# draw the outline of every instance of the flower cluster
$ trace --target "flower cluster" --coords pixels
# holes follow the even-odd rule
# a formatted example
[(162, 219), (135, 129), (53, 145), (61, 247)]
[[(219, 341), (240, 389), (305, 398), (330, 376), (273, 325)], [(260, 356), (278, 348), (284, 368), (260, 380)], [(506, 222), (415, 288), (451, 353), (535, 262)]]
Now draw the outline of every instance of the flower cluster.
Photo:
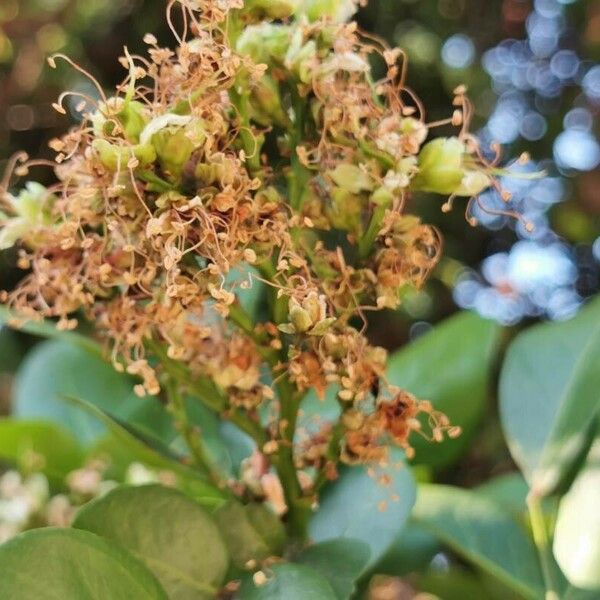
[[(114, 367), (140, 377), (137, 393), (155, 395), (170, 380), (252, 434), (285, 479), (285, 463), (333, 478), (337, 462), (364, 463), (384, 460), (390, 440), (411, 452), (410, 435), (413, 431), (437, 440), (460, 433), (432, 405), (386, 383), (386, 350), (371, 345), (363, 333), (368, 311), (398, 307), (405, 285), (421, 286), (440, 257), (441, 239), (439, 232), (404, 210), (410, 192), (424, 191), (473, 197), (493, 183), (493, 169), (481, 161), (476, 142), (468, 131), (471, 108), (463, 88), (457, 89), (448, 120), (428, 124), (423, 104), (405, 84), (406, 62), (402, 52), (360, 32), (350, 18), (358, 5), (352, 0), (173, 0), (168, 11), (181, 10), (183, 31), (173, 30), (178, 42), (176, 50), (160, 47), (152, 34), (146, 35), (147, 56), (123, 55), (127, 76), (110, 98), (97, 83), (97, 98), (80, 98), (81, 125), (50, 144), (57, 153), (53, 166), (58, 182), (46, 188), (31, 182), (19, 193), (12, 193), (12, 176), (25, 176), (35, 161), (15, 156), (0, 189), (0, 247), (19, 246), (19, 266), (28, 272), (17, 288), (2, 298), (23, 318), (56, 318), (59, 328), (75, 328), (80, 317), (93, 321), (109, 346)], [(302, 443), (296, 443), (297, 410), (307, 389), (323, 393), (335, 385), (342, 416)], [(245, 288), (263, 284), (269, 295), (269, 316), (263, 319), (244, 311), (238, 299)], [(428, 140), (437, 125), (455, 126), (456, 137)], [(71, 93), (66, 92), (54, 107), (60, 112)], [(375, 81), (374, 64), (385, 74)], [(51, 57), (53, 67), (66, 56)]]

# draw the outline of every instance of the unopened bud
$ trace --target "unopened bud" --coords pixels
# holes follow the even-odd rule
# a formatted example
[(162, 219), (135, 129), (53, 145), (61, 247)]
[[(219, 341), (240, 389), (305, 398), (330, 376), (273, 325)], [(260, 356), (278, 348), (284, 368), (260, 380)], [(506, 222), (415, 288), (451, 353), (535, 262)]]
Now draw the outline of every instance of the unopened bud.
[(342, 23), (347, 21), (357, 12), (357, 2), (353, 0), (305, 0), (302, 11), (307, 16), (310, 21), (315, 21), (324, 18), (331, 20), (337, 23)]
[(244, 7), (244, 12), (254, 17), (259, 18), (283, 19), (292, 16), (300, 4), (301, 0), (246, 0)]
[[(303, 333), (309, 330), (312, 326), (313, 322), (309, 313), (292, 299), (290, 302), (289, 316), (290, 320), (296, 331), (296, 332)], [(294, 306), (291, 302), (295, 302)]]
[(337, 166), (334, 171), (329, 171), (328, 174), (337, 186), (354, 194), (357, 194), (363, 191), (373, 191), (375, 183), (372, 178), (358, 166), (344, 163)]
[(414, 182), (423, 190), (447, 194), (453, 192), (461, 183), (464, 173), (462, 162), (462, 157), (465, 151), (464, 144), (457, 138), (438, 138), (426, 144), (420, 153), (418, 159), (419, 172)]
[(126, 169), (131, 159), (134, 158), (138, 160), (140, 165), (144, 166), (150, 164), (156, 160), (156, 153), (154, 149), (151, 145), (120, 146), (113, 144), (103, 139), (97, 139), (93, 141), (92, 146), (104, 166), (111, 171), (116, 171), (120, 169)]
[(251, 105), (253, 109), (255, 120), (264, 125), (270, 125), (274, 123), (285, 127), (289, 122), (288, 116), (283, 108), (278, 85), (272, 77), (265, 75), (253, 86), (251, 98)]
[(158, 132), (152, 136), (152, 143), (163, 170), (175, 176), (179, 176), (195, 148), (193, 143), (185, 134), (184, 129), (180, 129), (174, 132), (166, 128)]
[(457, 195), (470, 197), (479, 195), (483, 191), (491, 186), (491, 180), (489, 176), (482, 171), (474, 171), (470, 170), (465, 172), (460, 186), (454, 193)]

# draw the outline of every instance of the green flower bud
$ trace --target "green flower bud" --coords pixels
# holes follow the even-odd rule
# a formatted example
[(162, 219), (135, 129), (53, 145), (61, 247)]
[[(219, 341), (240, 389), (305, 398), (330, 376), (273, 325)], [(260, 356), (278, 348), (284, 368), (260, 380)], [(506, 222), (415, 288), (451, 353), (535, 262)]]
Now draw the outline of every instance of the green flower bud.
[(96, 111), (91, 117), (93, 130), (96, 137), (113, 136), (116, 125), (116, 121), (120, 123), (127, 139), (131, 141), (139, 141), (139, 138), (148, 121), (147, 116), (147, 109), (144, 104), (136, 101), (126, 101), (121, 98), (110, 98), (107, 102), (100, 105), (100, 110)]
[(419, 217), (414, 215), (406, 214), (395, 220), (392, 229), (393, 233), (401, 236), (404, 234), (410, 233), (416, 227), (420, 225), (421, 221)]
[(300, 0), (246, 0), (243, 11), (257, 18), (262, 18), (283, 19), (292, 16), (299, 6)]
[(264, 204), (273, 203), (277, 204), (281, 203), (283, 199), (280, 193), (275, 186), (268, 186), (263, 188), (262, 188), (257, 192), (255, 196), (255, 200), (259, 206), (264, 206)]
[(252, 88), (251, 100), (252, 118), (262, 125), (267, 126), (273, 123), (285, 127), (289, 124), (289, 119), (282, 105), (278, 83), (268, 75), (264, 75)]
[(131, 101), (119, 112), (118, 116), (123, 125), (127, 138), (133, 141), (138, 141), (141, 133), (146, 126), (147, 120), (144, 115), (146, 108), (142, 103), (135, 101)]
[(394, 198), (394, 194), (387, 186), (382, 186), (377, 188), (370, 198), (370, 201), (377, 206), (388, 207), (393, 203)]
[(324, 18), (330, 19), (337, 23), (342, 23), (349, 20), (357, 11), (357, 3), (353, 0), (305, 0), (302, 12), (307, 16), (310, 21), (315, 21)]
[(235, 165), (230, 158), (221, 153), (212, 155), (210, 163), (198, 163), (195, 170), (195, 178), (201, 183), (203, 187), (226, 185), (233, 183), (236, 176)]
[(335, 322), (337, 318), (332, 317), (326, 318), (317, 323), (308, 333), (312, 336), (320, 336), (325, 334), (331, 327)]
[(481, 171), (476, 171), (470, 170), (465, 172), (459, 188), (455, 192), (456, 195), (470, 197), (475, 196), (481, 193), (491, 185), (491, 178), (485, 173)]
[(311, 319), (311, 323), (315, 324), (326, 317), (326, 305), (324, 297), (319, 296), (315, 293), (311, 293), (303, 300), (302, 305), (303, 309), (307, 311)]
[(156, 199), (155, 203), (157, 208), (162, 209), (166, 208), (172, 204), (179, 203), (185, 203), (190, 199), (186, 196), (185, 196), (174, 190), (172, 190), (162, 194)]
[(317, 55), (317, 45), (313, 39), (303, 44), (303, 32), (301, 28), (296, 28), (292, 35), (290, 43), (284, 59), (284, 65), (291, 71), (304, 83), (309, 83), (312, 78), (312, 73)]
[(457, 137), (436, 139), (424, 146), (418, 158), (418, 173), (413, 180), (412, 189), (431, 192), (447, 195), (474, 196), (480, 193), (491, 185), (491, 178), (482, 170), (467, 168), (467, 165), (472, 163), (464, 145)]
[(291, 323), (294, 327), (295, 332), (303, 333), (309, 330), (312, 326), (313, 322), (309, 313), (299, 305), (295, 305), (290, 307), (289, 311), (289, 315)]
[(180, 129), (174, 132), (167, 128), (165, 128), (152, 136), (152, 145), (154, 148), (162, 169), (166, 172), (175, 177), (179, 177), (185, 165), (190, 158), (195, 148), (194, 144), (186, 135), (184, 129)]
[(18, 241), (31, 231), (31, 226), (28, 221), (22, 218), (9, 218), (3, 223), (3, 217), (0, 215), (0, 250), (5, 250), (11, 248)]
[(11, 204), (18, 215), (26, 219), (33, 224), (49, 224), (49, 211), (57, 196), (49, 193), (46, 187), (34, 181), (25, 183), (25, 189), (21, 191), (17, 197)]
[(47, 189), (41, 184), (34, 182), (27, 182), (24, 189), (16, 196), (8, 195), (9, 200), (14, 216), (10, 216), (0, 213), (0, 250), (10, 248), (20, 239), (40, 227), (51, 225), (51, 207), (56, 198), (53, 194), (49, 194)]
[(330, 332), (324, 335), (323, 339), (326, 351), (332, 357), (338, 359), (342, 358), (346, 355), (347, 349), (343, 338)]
[(333, 171), (329, 171), (328, 174), (337, 186), (351, 193), (356, 194), (365, 191), (371, 192), (375, 186), (374, 180), (364, 171), (358, 166), (350, 164), (340, 164)]
[(312, 292), (300, 303), (294, 298), (290, 298), (288, 308), (290, 323), (285, 323), (278, 326), (279, 330), (289, 334), (298, 333), (308, 333), (308, 335), (324, 335), (336, 320), (335, 318), (327, 318), (326, 313), (327, 309), (325, 297)]
[(421, 121), (412, 117), (406, 117), (400, 120), (400, 133), (407, 135), (414, 135), (419, 144), (423, 143), (426, 138), (428, 133), (428, 129), (425, 124)]
[(421, 151), (418, 158), (418, 173), (413, 180), (413, 189), (447, 195), (456, 193), (460, 187), (465, 173), (463, 162), (463, 156), (465, 152), (465, 146), (457, 137), (450, 138), (438, 138), (426, 144)]
[(282, 63), (290, 45), (291, 27), (284, 25), (268, 23), (262, 23), (258, 25), (253, 25), (246, 27), (238, 39), (236, 45), (236, 50), (243, 55), (250, 56), (254, 62), (271, 64), (273, 61)]
[(327, 204), (325, 208), (325, 213), (332, 227), (337, 229), (359, 233), (362, 227), (361, 216), (365, 203), (361, 197), (345, 189), (339, 188), (334, 188), (331, 193), (331, 203)]
[(103, 139), (97, 139), (92, 142), (92, 147), (99, 157), (103, 165), (108, 169), (112, 171), (127, 169), (129, 161), (133, 158), (137, 159), (142, 166), (146, 166), (154, 162), (157, 157), (154, 147), (150, 144), (140, 144), (133, 146), (120, 146), (113, 144)]

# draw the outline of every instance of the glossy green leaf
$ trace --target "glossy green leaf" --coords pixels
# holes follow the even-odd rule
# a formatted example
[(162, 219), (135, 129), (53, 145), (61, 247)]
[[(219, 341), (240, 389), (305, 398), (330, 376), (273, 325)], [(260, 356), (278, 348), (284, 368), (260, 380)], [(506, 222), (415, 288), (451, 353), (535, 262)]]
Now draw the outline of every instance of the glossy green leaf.
[(228, 548), (233, 564), (242, 569), (246, 567), (249, 561), (254, 560), (260, 562), (269, 557), (281, 554), (285, 540), (285, 530), (279, 518), (265, 507), (259, 504), (243, 505), (236, 501), (230, 501), (215, 512), (214, 517), (224, 540)]
[[(226, 477), (238, 477), (241, 462), (252, 454), (256, 447), (255, 442), (246, 434), (230, 422), (221, 418), (220, 416), (203, 405), (199, 399), (194, 397), (188, 397), (186, 401), (188, 417), (192, 425), (200, 432), (207, 452), (213, 462)], [(181, 446), (185, 448), (185, 443), (180, 439)]]
[(599, 595), (597, 590), (584, 590), (577, 588), (573, 586), (569, 586), (566, 590), (562, 597), (562, 600), (598, 600)]
[(524, 596), (536, 600), (542, 596), (543, 585), (536, 550), (531, 539), (510, 512), (497, 503), (474, 492), (448, 486), (430, 484), (419, 486), (418, 496), (413, 515), (414, 520), (460, 556), (485, 571)]
[(586, 306), (572, 321), (538, 325), (519, 335), (509, 348), (502, 371), (500, 383), (500, 409), (502, 424), (511, 453), (524, 474), (531, 488), (541, 495), (550, 494), (563, 479), (588, 442), (588, 429), (600, 406), (600, 298)]
[(435, 555), (441, 551), (440, 542), (436, 537), (410, 520), (396, 537), (388, 550), (374, 568), (374, 573), (401, 576), (416, 571), (425, 570), (430, 564)]
[(218, 434), (222, 444), (225, 444), (228, 460), (231, 464), (232, 470), (235, 476), (239, 476), (242, 462), (251, 456), (253, 452), (256, 448), (256, 444), (252, 438), (230, 422), (223, 420), (219, 423)]
[(521, 597), (515, 594), (496, 594), (486, 586), (484, 581), (472, 573), (455, 567), (448, 570), (430, 571), (418, 576), (416, 586), (419, 591), (428, 593), (441, 600), (511, 600)]
[(0, 373), (9, 373), (14, 371), (17, 367), (22, 357), (23, 351), (18, 341), (14, 332), (0, 322)]
[(26, 532), (0, 546), (0, 598), (14, 600), (130, 600), (134, 599), (155, 600), (167, 600), (167, 596), (157, 580), (145, 566), (127, 551), (90, 532), (67, 529), (44, 528)]
[(592, 447), (584, 467), (575, 480), (568, 493), (562, 498), (559, 508), (555, 531), (553, 548), (555, 557), (563, 572), (572, 585), (587, 589), (597, 589), (600, 597), (600, 438), (598, 438)]
[[(246, 263), (240, 263), (233, 269), (229, 273), (226, 278), (226, 286), (235, 288), (237, 297), (241, 306), (247, 314), (256, 317), (261, 307), (261, 304), (266, 303), (265, 284), (256, 277), (260, 275), (255, 268)], [(240, 286), (245, 282), (250, 283), (250, 287), (245, 289)]]
[(526, 498), (529, 491), (529, 487), (520, 473), (515, 472), (498, 476), (480, 485), (476, 489), (477, 493), (493, 500), (516, 515), (521, 515), (527, 512)]
[[(415, 500), (415, 483), (408, 467), (400, 461), (385, 468), (376, 468), (374, 477), (370, 476), (366, 467), (358, 466), (342, 469), (339, 479), (325, 488), (320, 499), (320, 506), (309, 522), (309, 534), (316, 543), (339, 538), (353, 538), (367, 543), (371, 551), (370, 564), (374, 564), (388, 549), (405, 524)], [(389, 483), (384, 483), (385, 478), (389, 478)]]
[(96, 439), (104, 429), (95, 419), (64, 402), (63, 396), (74, 396), (85, 400), (103, 410), (160, 436), (171, 428), (171, 419), (156, 398), (139, 398), (133, 393), (134, 379), (118, 373), (99, 356), (80, 347), (64, 341), (48, 341), (41, 344), (30, 353), (18, 372), (15, 392), (14, 413), (17, 417), (43, 419), (59, 423), (69, 429), (80, 441), (89, 442)]
[(412, 439), (416, 452), (414, 463), (442, 467), (453, 463), (464, 453), (477, 430), (478, 425), (485, 411), (492, 365), (497, 353), (501, 329), (495, 322), (484, 319), (473, 313), (465, 312), (452, 317), (390, 357), (387, 373), (390, 383), (407, 390), (422, 399), (430, 400), (436, 408), (447, 415), (453, 424), (462, 427), (463, 434), (455, 439), (448, 439), (440, 444), (433, 444), (415, 435)]
[(348, 539), (337, 539), (310, 546), (297, 557), (295, 562), (309, 566), (326, 578), (335, 593), (338, 600), (348, 600), (355, 591), (355, 583), (369, 562), (370, 550), (367, 544), (358, 540)]
[(83, 452), (79, 445), (68, 432), (56, 424), (40, 421), (20, 421), (6, 418), (0, 420), (0, 459), (15, 464), (26, 470), (34, 469), (42, 472), (59, 485), (63, 483), (66, 475), (81, 466), (84, 460)]
[(73, 527), (90, 531), (120, 545), (137, 557), (154, 573), (172, 600), (186, 600), (214, 598), (224, 579), (228, 566), (228, 556), (224, 542), (216, 525), (209, 513), (195, 502), (176, 490), (156, 485), (135, 487), (121, 486), (84, 506), (77, 514)]
[(161, 452), (152, 439), (153, 446), (145, 440), (135, 435), (132, 429), (126, 426), (92, 404), (77, 398), (69, 398), (64, 400), (69, 402), (80, 410), (84, 411), (106, 427), (108, 434), (95, 449), (94, 454), (105, 455), (110, 458), (118, 473), (122, 474), (125, 468), (133, 462), (139, 462), (149, 467), (173, 472), (178, 479), (178, 487), (194, 498), (206, 505), (220, 505), (223, 501), (223, 493), (214, 486), (206, 481), (204, 476)]
[(337, 397), (339, 391), (339, 387), (335, 385), (330, 385), (326, 390), (323, 398), (319, 398), (314, 388), (309, 389), (302, 401), (296, 440), (298, 442), (302, 441), (303, 436), (316, 434), (321, 428), (324, 422), (335, 422), (339, 417), (341, 413), (341, 409)]
[(13, 311), (4, 306), (0, 306), (0, 322), (15, 328), (19, 331), (46, 338), (60, 340), (80, 347), (93, 354), (101, 357), (102, 351), (100, 346), (90, 338), (76, 332), (58, 329), (53, 322), (46, 320), (30, 320), (19, 316)]
[(326, 579), (314, 570), (304, 565), (292, 564), (278, 564), (264, 571), (268, 581), (257, 586), (251, 577), (247, 577), (243, 582), (239, 594), (239, 600), (337, 600), (335, 593)]

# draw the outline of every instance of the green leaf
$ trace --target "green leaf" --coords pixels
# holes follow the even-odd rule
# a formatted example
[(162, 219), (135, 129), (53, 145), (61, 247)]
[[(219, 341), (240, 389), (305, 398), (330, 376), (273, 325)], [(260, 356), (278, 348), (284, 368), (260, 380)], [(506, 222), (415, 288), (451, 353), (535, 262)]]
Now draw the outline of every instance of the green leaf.
[[(188, 397), (186, 403), (189, 421), (199, 431), (207, 451), (214, 464), (218, 466), (221, 472), (228, 477), (238, 477), (241, 462), (252, 454), (256, 446), (255, 442), (246, 434), (230, 422), (222, 419), (219, 415), (209, 409), (194, 397)], [(179, 443), (185, 446), (184, 442), (180, 438)]]
[(294, 564), (278, 564), (264, 571), (269, 581), (261, 585), (256, 585), (251, 577), (244, 579), (239, 594), (239, 600), (337, 600), (335, 593), (326, 579), (321, 575), (307, 566)]
[(437, 571), (431, 570), (419, 576), (417, 580), (417, 587), (419, 591), (424, 592), (442, 600), (512, 600), (517, 595), (502, 593), (502, 595), (493, 593), (480, 578), (471, 573), (455, 567), (449, 570)]
[(509, 449), (532, 489), (539, 495), (547, 495), (556, 489), (588, 443), (588, 430), (600, 406), (600, 298), (586, 306), (574, 319), (567, 322), (537, 325), (519, 335), (509, 348), (500, 378), (500, 414)]
[(563, 572), (572, 585), (587, 589), (600, 589), (600, 438), (596, 439), (584, 467), (575, 480), (570, 490), (561, 500), (556, 524), (553, 548), (556, 559)]
[(526, 498), (529, 491), (529, 487), (520, 473), (515, 472), (498, 476), (482, 484), (476, 488), (477, 493), (500, 504), (506, 509), (510, 510), (515, 515), (522, 515), (527, 512)]
[(447, 439), (440, 444), (433, 444), (417, 436), (412, 438), (416, 452), (414, 464), (424, 464), (438, 468), (446, 466), (456, 461), (469, 447), (486, 407), (491, 369), (497, 354), (501, 328), (494, 322), (484, 319), (473, 313), (465, 312), (452, 317), (390, 357), (387, 370), (389, 382), (409, 391), (422, 399), (430, 400), (436, 408), (447, 415), (453, 424), (462, 427), (463, 434), (455, 439)]
[(207, 511), (183, 494), (176, 490), (156, 485), (135, 487), (121, 486), (87, 504), (79, 511), (73, 524), (75, 528), (91, 531), (122, 546), (145, 563), (163, 585), (171, 600), (214, 598), (224, 579), (228, 566), (227, 550), (215, 522)]
[(419, 486), (417, 501), (413, 514), (414, 521), (433, 535), (464, 559), (472, 563), (524, 596), (536, 600), (543, 595), (542, 578), (535, 548), (532, 541), (510, 512), (494, 501), (474, 492), (448, 486), (428, 484)]
[(65, 476), (82, 465), (84, 458), (82, 449), (69, 433), (61, 427), (52, 423), (37, 421), (19, 421), (7, 418), (0, 420), (0, 458), (20, 466), (25, 470), (35, 469), (42, 472), (57, 485), (63, 484)]
[(11, 373), (17, 368), (22, 356), (23, 351), (15, 334), (11, 330), (0, 323), (0, 373)]
[[(253, 317), (257, 317), (263, 303), (266, 303), (266, 287), (262, 280), (257, 279), (260, 275), (258, 271), (253, 267), (246, 263), (240, 263), (236, 268), (230, 271), (226, 278), (225, 284), (230, 288), (235, 288), (236, 294), (241, 306), (247, 314)], [(250, 282), (251, 286), (244, 290), (240, 285), (245, 282)]]
[(239, 476), (241, 465), (244, 459), (249, 458), (256, 448), (256, 444), (252, 438), (233, 424), (227, 421), (221, 420), (219, 427), (219, 436), (226, 447), (228, 456), (230, 460), (235, 475)]
[(228, 548), (233, 564), (241, 569), (246, 568), (248, 562), (254, 560), (260, 562), (269, 557), (278, 555), (282, 552), (285, 541), (285, 530), (279, 518), (262, 505), (254, 504), (245, 506), (236, 501), (230, 501), (215, 512), (214, 516), (220, 531)]
[(99, 356), (65, 341), (46, 341), (35, 348), (28, 356), (18, 372), (15, 391), (14, 414), (18, 417), (43, 419), (59, 423), (69, 429), (82, 443), (96, 440), (103, 430), (102, 426), (94, 419), (63, 401), (63, 396), (77, 396), (117, 417), (148, 430), (163, 434), (171, 427), (171, 419), (156, 398), (138, 398), (133, 391), (134, 380), (126, 375), (118, 373)]
[(319, 508), (309, 523), (309, 534), (316, 543), (339, 538), (353, 538), (367, 543), (371, 551), (370, 564), (374, 564), (388, 549), (405, 524), (415, 500), (415, 483), (408, 467), (401, 463), (376, 469), (375, 477), (369, 476), (367, 467), (361, 466), (346, 468), (341, 471), (340, 478), (326, 487), (322, 494)]
[(178, 487), (190, 496), (206, 505), (220, 505), (223, 500), (223, 493), (214, 486), (206, 481), (202, 475), (159, 451), (156, 446), (149, 445), (147, 441), (136, 436), (132, 430), (92, 404), (77, 398), (68, 398), (69, 402), (81, 409), (105, 425), (109, 433), (108, 437), (104, 438), (103, 443), (96, 447), (95, 454), (101, 454), (108, 455), (120, 474), (133, 462), (139, 462), (149, 467), (170, 471), (178, 477)]
[(437, 538), (410, 520), (395, 539), (389, 549), (373, 569), (374, 573), (401, 576), (412, 572), (425, 570), (430, 564), (436, 554), (440, 552), (440, 543)]
[(100, 346), (90, 338), (74, 331), (61, 330), (56, 327), (55, 323), (47, 320), (31, 320), (20, 316), (15, 312), (4, 306), (0, 306), (0, 323), (3, 323), (20, 331), (45, 338), (61, 340), (72, 344), (82, 348), (93, 354), (100, 356), (102, 355), (102, 350)]
[(302, 400), (301, 407), (301, 413), (298, 418), (297, 436), (295, 441), (300, 442), (303, 436), (307, 434), (312, 435), (318, 432), (325, 422), (335, 423), (341, 414), (341, 410), (337, 395), (339, 391), (339, 387), (335, 385), (329, 385), (326, 390), (323, 398), (319, 398), (314, 388), (310, 388)]
[(573, 586), (569, 586), (562, 597), (562, 600), (598, 600), (598, 590), (582, 590), (577, 588)]
[(26, 532), (0, 546), (0, 597), (13, 600), (128, 600), (135, 599), (154, 600), (168, 600), (166, 594), (150, 571), (132, 555), (121, 548), (89, 532), (67, 529), (44, 528)]
[(330, 584), (338, 600), (348, 600), (355, 591), (355, 583), (365, 569), (370, 557), (370, 550), (368, 545), (360, 540), (346, 539), (338, 539), (325, 542), (308, 547), (296, 558), (296, 562), (310, 567), (323, 576)]

